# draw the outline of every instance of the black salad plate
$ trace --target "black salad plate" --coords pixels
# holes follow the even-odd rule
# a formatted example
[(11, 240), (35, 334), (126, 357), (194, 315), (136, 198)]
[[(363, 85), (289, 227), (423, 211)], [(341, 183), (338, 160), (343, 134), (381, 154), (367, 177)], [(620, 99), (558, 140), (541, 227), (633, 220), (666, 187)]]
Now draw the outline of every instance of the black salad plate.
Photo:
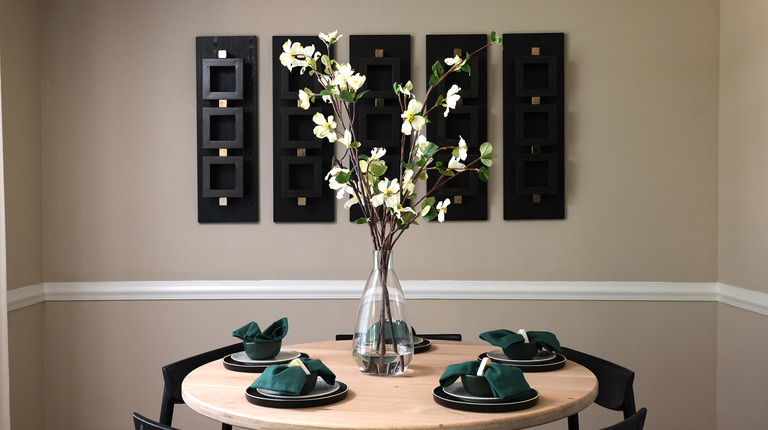
[(534, 388), (527, 393), (514, 398), (508, 399), (489, 398), (487, 402), (480, 400), (469, 400), (449, 394), (442, 387), (438, 386), (433, 391), (433, 400), (442, 406), (454, 409), (475, 412), (508, 412), (526, 409), (536, 405), (539, 398), (539, 394)]
[(331, 392), (320, 396), (298, 396), (295, 398), (286, 398), (289, 396), (271, 396), (267, 394), (262, 390), (250, 387), (246, 389), (245, 394), (247, 400), (251, 403), (260, 406), (276, 408), (304, 408), (322, 406), (338, 402), (346, 398), (348, 391), (348, 387), (344, 382), (336, 381), (337, 388)]
[[(541, 372), (557, 370), (563, 368), (566, 362), (566, 359), (564, 355), (556, 353), (554, 358), (544, 361), (536, 361), (529, 363), (524, 363), (523, 360), (517, 360), (513, 362), (509, 361), (503, 361), (497, 360), (490, 356), (491, 361), (497, 364), (500, 364), (517, 367), (524, 372)], [(483, 353), (478, 356), (478, 360), (482, 360), (488, 353)]]
[(429, 350), (431, 346), (431, 341), (425, 338), (421, 338), (421, 342), (414, 344), (414, 353), (421, 353), (425, 352)]
[[(243, 362), (238, 361), (232, 358), (232, 354), (225, 356), (222, 360), (224, 367), (229, 370), (241, 372), (256, 373), (262, 373), (269, 365), (280, 364), (286, 364), (293, 360), (289, 360), (283, 363), (261, 364), (251, 364)], [(305, 353), (301, 353), (300, 358), (308, 359), (311, 357)]]

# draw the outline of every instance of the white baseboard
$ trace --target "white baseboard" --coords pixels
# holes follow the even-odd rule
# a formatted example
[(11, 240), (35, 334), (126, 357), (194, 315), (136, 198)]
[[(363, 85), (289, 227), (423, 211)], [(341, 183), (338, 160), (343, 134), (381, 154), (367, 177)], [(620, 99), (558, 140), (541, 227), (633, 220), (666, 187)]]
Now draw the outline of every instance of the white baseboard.
[[(719, 302), (768, 316), (768, 294), (718, 283), (640, 282), (552, 282), (498, 281), (433, 281), (402, 281), (403, 288), (407, 299), (509, 300), (658, 301), (700, 301)], [(364, 281), (263, 280), (259, 281), (148, 281), (126, 282), (55, 282), (33, 285), (8, 291), (8, 311), (47, 301), (152, 300), (233, 300), (276, 299), (359, 299)]]

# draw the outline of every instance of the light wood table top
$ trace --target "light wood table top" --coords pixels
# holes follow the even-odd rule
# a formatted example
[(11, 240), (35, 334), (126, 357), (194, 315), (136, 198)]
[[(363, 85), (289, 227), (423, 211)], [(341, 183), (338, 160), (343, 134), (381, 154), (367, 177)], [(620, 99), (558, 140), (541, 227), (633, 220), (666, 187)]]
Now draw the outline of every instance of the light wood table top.
[(245, 391), (260, 374), (226, 370), (221, 360), (213, 361), (194, 370), (185, 378), (182, 388), (184, 400), (190, 408), (212, 419), (250, 429), (428, 429), (442, 428), (463, 429), (522, 429), (561, 419), (578, 412), (590, 405), (597, 396), (597, 379), (589, 370), (569, 360), (562, 369), (548, 372), (528, 372), (524, 374), (531, 387), (536, 389), (540, 395), (536, 406), (520, 411), (495, 413), (467, 412), (444, 407), (434, 402), (432, 392), (439, 384), (439, 379), (447, 365), (476, 359), (479, 354), (495, 348), (487, 344), (445, 341), (433, 341), (429, 351), (415, 355), (406, 372), (401, 376), (383, 377), (362, 375), (353, 361), (351, 353), (351, 341), (330, 341), (292, 345), (283, 348), (307, 353), (314, 359), (320, 359), (350, 388), (346, 399), (334, 404), (312, 408), (284, 409), (257, 406), (247, 401)]

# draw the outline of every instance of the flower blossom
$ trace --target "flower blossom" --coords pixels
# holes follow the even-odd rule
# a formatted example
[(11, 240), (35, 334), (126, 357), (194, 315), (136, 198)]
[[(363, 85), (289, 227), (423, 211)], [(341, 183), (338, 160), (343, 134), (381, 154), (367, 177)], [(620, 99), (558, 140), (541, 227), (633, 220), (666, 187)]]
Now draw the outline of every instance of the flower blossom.
[(459, 68), (463, 66), (466, 62), (466, 60), (461, 58), (461, 57), (457, 55), (452, 58), (446, 58), (444, 61), (446, 65), (451, 66), (457, 65), (456, 66), (456, 68)]
[(283, 52), (279, 58), (283, 66), (287, 67), (290, 72), (295, 67), (301, 67), (301, 73), (303, 74), (305, 69), (310, 65), (306, 60), (307, 58), (311, 58), (315, 52), (314, 44), (304, 48), (299, 42), (290, 43), (292, 42), (289, 38), (283, 45)]
[(349, 87), (351, 87), (354, 91), (358, 91), (362, 86), (365, 82), (366, 78), (367, 77), (358, 73), (357, 74), (350, 76), (347, 81), (348, 81)]
[(380, 159), (387, 153), (385, 148), (374, 147), (372, 151), (371, 155), (367, 161), (363, 159), (359, 160), (360, 169), (362, 173), (367, 173), (369, 165), (382, 165), (385, 163)]
[(404, 120), (401, 128), (401, 132), (406, 135), (411, 135), (413, 130), (421, 130), (424, 125), (425, 125), (426, 121), (424, 117), (420, 115), (422, 108), (422, 103), (414, 99), (409, 102), (406, 112), (401, 115)]
[(331, 189), (337, 191), (336, 199), (342, 199), (345, 193), (354, 194), (353, 188), (347, 184), (349, 183), (339, 183), (336, 179), (339, 174), (343, 173), (348, 174), (349, 170), (336, 166), (329, 171), (325, 178), (328, 182)]
[(416, 211), (414, 210), (410, 207), (404, 206), (400, 203), (398, 202), (396, 206), (391, 208), (393, 209), (392, 210), (395, 214), (398, 219), (402, 219), (404, 213), (411, 213), (416, 214)]
[(338, 138), (337, 141), (341, 143), (346, 147), (349, 148), (349, 146), (353, 143), (351, 134), (349, 130), (345, 130), (344, 133), (343, 137)]
[(466, 167), (465, 164), (461, 163), (458, 158), (454, 157), (451, 157), (448, 164), (448, 169), (463, 169)]
[(438, 213), (438, 220), (440, 223), (444, 222), (445, 218), (445, 214), (447, 213), (447, 208), (450, 203), (450, 199), (446, 198), (443, 202), (437, 202), (436, 209)]
[(402, 188), (405, 192), (406, 197), (414, 193), (415, 186), (413, 179), (414, 171), (411, 169), (406, 169), (404, 173), (403, 180)]
[(343, 36), (341, 35), (337, 35), (338, 31), (336, 30), (328, 34), (323, 33), (319, 33), (318, 37), (327, 45), (330, 45), (334, 43), (340, 38)]
[(468, 147), (464, 139), (460, 135), (460, 140), (458, 144), (459, 157), (458, 158), (462, 161), (466, 160), (467, 156)]
[(444, 103), (445, 108), (444, 117), (447, 117), (450, 109), (456, 109), (456, 104), (462, 97), (458, 94), (460, 91), (462, 89), (455, 84), (448, 90)]
[(298, 92), (300, 102), (299, 107), (300, 107), (305, 110), (309, 109), (310, 105), (310, 99), (313, 95), (312, 93), (308, 93), (304, 90), (299, 90), (299, 94)]
[(400, 193), (399, 195), (400, 187), (396, 178), (390, 181), (385, 178), (378, 183), (378, 188), (381, 192), (374, 195), (371, 199), (371, 204), (375, 207), (381, 206), (383, 204), (390, 208), (396, 207), (399, 202)]
[(420, 160), (424, 154), (430, 142), (429, 143), (424, 135), (419, 135), (415, 143), (415, 157), (416, 161)]
[(335, 142), (337, 138), (336, 131), (335, 133), (336, 123), (332, 115), (326, 120), (323, 114), (318, 111), (313, 117), (313, 122), (318, 125), (312, 129), (316, 137), (321, 138), (328, 138), (329, 142)]

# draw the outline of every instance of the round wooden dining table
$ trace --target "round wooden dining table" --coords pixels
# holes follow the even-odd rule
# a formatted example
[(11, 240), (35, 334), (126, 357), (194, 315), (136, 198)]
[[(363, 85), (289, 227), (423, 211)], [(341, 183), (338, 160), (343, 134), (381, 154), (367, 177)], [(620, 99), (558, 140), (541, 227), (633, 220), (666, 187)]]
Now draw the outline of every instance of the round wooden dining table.
[(399, 376), (382, 377), (363, 375), (352, 360), (351, 341), (330, 341), (290, 345), (283, 348), (308, 354), (312, 359), (319, 359), (336, 374), (338, 380), (348, 385), (348, 394), (343, 400), (329, 405), (305, 408), (284, 409), (259, 406), (247, 401), (245, 391), (260, 374), (227, 370), (222, 360), (213, 361), (194, 370), (184, 379), (182, 387), (183, 397), (189, 407), (201, 414), (218, 421), (249, 429), (435, 429), (439, 428), (462, 429), (522, 429), (558, 420), (576, 413), (590, 405), (597, 396), (597, 379), (587, 368), (568, 360), (561, 369), (544, 372), (526, 372), (524, 375), (530, 386), (539, 392), (538, 404), (530, 408), (512, 412), (471, 412), (443, 407), (433, 399), (433, 391), (439, 384), (439, 378), (448, 365), (476, 359), (481, 354), (495, 348), (487, 344), (433, 340), (429, 350), (415, 355), (406, 372)]

